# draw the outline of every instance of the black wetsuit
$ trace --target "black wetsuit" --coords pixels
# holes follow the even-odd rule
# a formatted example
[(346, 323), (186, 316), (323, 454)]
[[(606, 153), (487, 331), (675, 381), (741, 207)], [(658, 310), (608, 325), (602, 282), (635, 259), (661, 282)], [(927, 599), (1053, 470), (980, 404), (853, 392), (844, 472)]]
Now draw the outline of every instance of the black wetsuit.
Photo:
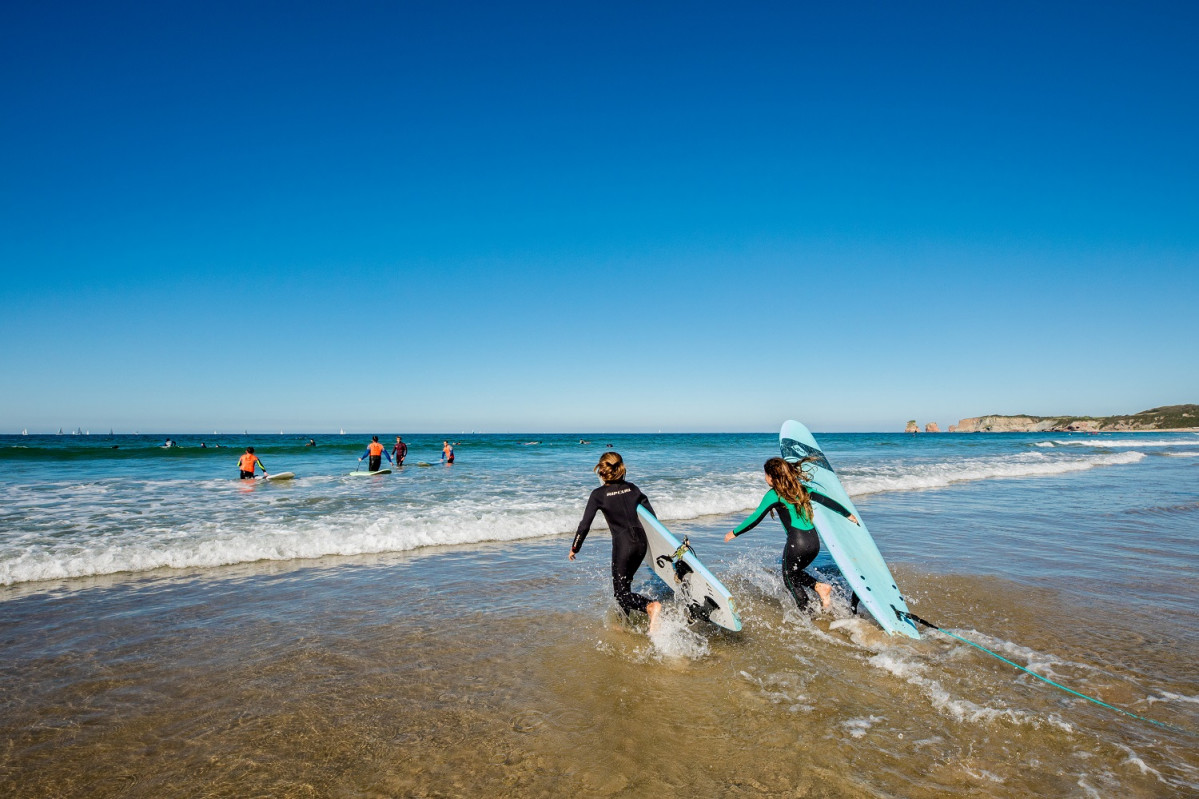
[[(783, 555), (782, 575), (786, 586), (793, 596), (800, 609), (806, 609), (808, 602), (808, 595), (804, 589), (813, 589), (817, 581), (804, 570), (816, 558), (820, 548), (820, 542), (811, 520), (806, 518), (798, 508), (780, 497), (773, 488), (766, 493), (758, 507), (751, 515), (734, 529), (734, 536), (739, 535), (751, 529), (764, 519), (769, 512), (776, 511), (787, 533), (787, 541)], [(810, 499), (848, 518), (852, 513), (834, 500), (809, 489)]]
[(602, 511), (612, 532), (612, 573), (614, 597), (626, 615), (633, 610), (644, 612), (650, 600), (632, 591), (633, 577), (646, 555), (648, 544), (645, 531), (637, 514), (637, 505), (643, 505), (652, 513), (653, 509), (645, 495), (633, 484), (620, 479), (598, 487), (591, 494), (571, 548), (572, 553), (577, 553), (585, 540), (597, 511)]

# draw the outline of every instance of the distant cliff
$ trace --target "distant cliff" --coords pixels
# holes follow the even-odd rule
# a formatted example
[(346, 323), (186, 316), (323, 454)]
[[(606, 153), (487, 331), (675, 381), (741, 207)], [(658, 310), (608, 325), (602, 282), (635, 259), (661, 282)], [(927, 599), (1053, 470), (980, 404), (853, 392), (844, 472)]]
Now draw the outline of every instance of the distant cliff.
[(1044, 417), (1028, 415), (1007, 416), (1003, 415), (993, 415), (963, 419), (955, 426), (950, 426), (950, 432), (966, 433), (975, 432), (1082, 432), (1159, 430), (1185, 428), (1199, 428), (1199, 405), (1189, 404), (1155, 408), (1134, 414), (1102, 417), (1073, 416)]

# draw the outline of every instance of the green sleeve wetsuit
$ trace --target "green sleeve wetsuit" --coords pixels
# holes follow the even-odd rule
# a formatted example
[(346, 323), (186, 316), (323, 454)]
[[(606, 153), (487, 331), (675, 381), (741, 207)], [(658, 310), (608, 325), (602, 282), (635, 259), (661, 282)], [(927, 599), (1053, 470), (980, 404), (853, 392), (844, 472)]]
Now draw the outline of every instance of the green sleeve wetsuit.
[[(800, 508), (782, 498), (772, 487), (765, 495), (754, 512), (733, 530), (734, 537), (746, 532), (761, 522), (771, 510), (776, 510), (787, 534), (787, 541), (783, 554), (783, 578), (786, 586), (801, 609), (806, 608), (809, 599), (803, 588), (813, 588), (817, 581), (804, 570), (817, 556), (820, 544), (812, 520), (806, 517)], [(809, 490), (810, 499), (848, 518), (852, 513), (836, 501), (817, 492)]]

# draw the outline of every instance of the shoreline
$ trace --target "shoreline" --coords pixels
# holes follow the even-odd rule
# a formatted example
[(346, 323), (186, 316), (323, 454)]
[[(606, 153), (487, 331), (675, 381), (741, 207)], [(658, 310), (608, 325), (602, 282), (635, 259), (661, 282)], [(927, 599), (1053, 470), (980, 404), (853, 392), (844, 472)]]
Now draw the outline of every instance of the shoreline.
[[(554, 572), (564, 542), (548, 541), (534, 547), (501, 546), (511, 558), (446, 548), (434, 561), (374, 559), (274, 573), (228, 568), (220, 579), (155, 580), (0, 604), (7, 665), (0, 670), (0, 733), (9, 741), (0, 774), (13, 797), (210, 795), (557, 796), (754, 794), (937, 797), (959, 792), (992, 796), (1069, 795), (1081, 778), (1109, 795), (1152, 796), (1168, 784), (1185, 793), (1188, 768), (1199, 768), (1188, 740), (1177, 740), (1018, 679), (945, 639), (896, 640), (846, 610), (810, 619), (796, 612), (774, 570), (778, 540), (762, 538), (741, 555), (763, 554), (733, 582), (748, 627), (738, 634), (670, 621), (662, 637), (648, 637), (642, 624), (623, 624), (611, 606), (606, 547), (594, 546), (571, 569)], [(1158, 696), (1195, 693), (1186, 664), (1199, 656), (1199, 639), (1173, 636), (1177, 620), (1099, 599), (1110, 639), (1075, 621), (1092, 603), (1072, 592), (987, 576), (932, 573), (902, 565), (895, 574), (925, 616), (961, 629), (990, 631), (1012, 641), (1009, 656), (1054, 664), (1055, 676), (1126, 706), (1148, 692), (1155, 701), (1147, 715), (1183, 725), (1194, 722), (1192, 705)], [(690, 758), (662, 756), (680, 736), (711, 755), (699, 769)], [(714, 553), (720, 524), (679, 528)], [(515, 604), (497, 595), (479, 606), (485, 584), (529, 595)], [(1127, 768), (1131, 752), (1151, 770)]]

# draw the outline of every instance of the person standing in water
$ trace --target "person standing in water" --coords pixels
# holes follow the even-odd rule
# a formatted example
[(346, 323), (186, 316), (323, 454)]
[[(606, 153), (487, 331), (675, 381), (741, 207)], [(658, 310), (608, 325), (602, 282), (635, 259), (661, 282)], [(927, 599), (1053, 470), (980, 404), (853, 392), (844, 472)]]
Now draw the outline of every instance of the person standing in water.
[(447, 440), (443, 440), (442, 461), (448, 464), (453, 464), (455, 459), (453, 446)]
[(637, 514), (637, 505), (642, 505), (653, 514), (653, 509), (647, 498), (637, 486), (624, 480), (626, 469), (620, 454), (606, 451), (593, 469), (604, 483), (590, 493), (586, 508), (569, 551), (569, 560), (574, 561), (589, 531), (597, 511), (602, 511), (612, 533), (612, 576), (614, 596), (625, 616), (636, 610), (649, 615), (651, 631), (655, 629), (662, 607), (660, 602), (654, 601), (632, 591), (633, 577), (646, 555), (648, 542), (645, 531)]
[(725, 543), (751, 529), (763, 520), (769, 512), (777, 511), (778, 517), (787, 533), (787, 542), (783, 552), (782, 573), (784, 583), (801, 610), (806, 609), (809, 600), (805, 589), (813, 589), (821, 600), (824, 609), (830, 607), (832, 585), (818, 581), (804, 570), (816, 557), (820, 548), (819, 537), (814, 527), (812, 502), (817, 502), (858, 524), (857, 518), (847, 509), (835, 500), (805, 486), (807, 477), (801, 466), (816, 458), (806, 458), (794, 464), (775, 456), (764, 463), (765, 482), (770, 487), (754, 512), (724, 537)]
[(261, 468), (264, 477), (268, 476), (265, 466), (261, 461), (254, 453), (254, 447), (247, 447), (244, 454), (240, 457), (239, 461), (240, 479), (254, 479), (256, 466)]
[(388, 459), (389, 463), (392, 461), (391, 456), (383, 445), (379, 441), (378, 435), (374, 435), (371, 442), (364, 453), (359, 459), (360, 462), (369, 457), (368, 464), (368, 471), (374, 472), (380, 470), (382, 458), (385, 454)]
[(396, 436), (396, 441), (392, 451), (395, 465), (402, 466), (407, 454), (407, 446), (402, 440), (402, 436)]

